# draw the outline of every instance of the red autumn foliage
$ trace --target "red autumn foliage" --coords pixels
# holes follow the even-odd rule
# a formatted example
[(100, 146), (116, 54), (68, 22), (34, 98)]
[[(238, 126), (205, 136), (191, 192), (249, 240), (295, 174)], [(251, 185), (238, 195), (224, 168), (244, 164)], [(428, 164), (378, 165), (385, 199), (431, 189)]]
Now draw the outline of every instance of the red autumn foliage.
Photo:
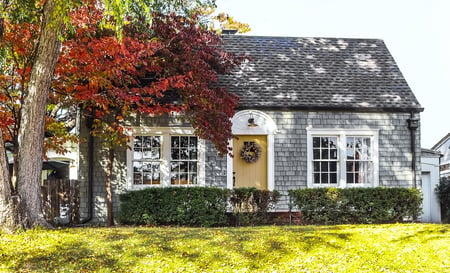
[(243, 59), (224, 51), (221, 47), (221, 39), (217, 34), (199, 27), (195, 17), (189, 18), (179, 16), (155, 14), (152, 25), (144, 30), (131, 24), (125, 25), (122, 40), (118, 39), (115, 33), (101, 28), (100, 23), (102, 12), (91, 6), (79, 9), (71, 17), (75, 27), (73, 37), (65, 42), (56, 71), (54, 96), (66, 95), (70, 102), (82, 106), (84, 114), (93, 121), (93, 133), (106, 138), (113, 144), (126, 144), (122, 121), (125, 117), (133, 113), (141, 113), (159, 115), (174, 112), (183, 112), (200, 137), (211, 140), (216, 146), (219, 152), (226, 153), (228, 140), (232, 137), (230, 120), (239, 99), (225, 89), (216, 86), (218, 75), (227, 73)]

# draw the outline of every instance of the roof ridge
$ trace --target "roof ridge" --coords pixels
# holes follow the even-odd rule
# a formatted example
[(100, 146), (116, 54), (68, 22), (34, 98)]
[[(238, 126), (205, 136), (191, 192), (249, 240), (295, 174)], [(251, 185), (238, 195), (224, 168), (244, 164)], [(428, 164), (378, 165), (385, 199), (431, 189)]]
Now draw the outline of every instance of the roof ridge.
[(257, 35), (237, 34), (223, 34), (220, 36), (225, 37), (238, 37), (243, 38), (241, 37), (258, 38), (274, 38), (272, 39), (279, 38), (284, 39), (288, 38), (293, 39), (335, 39), (356, 40), (372, 40), (385, 41), (381, 38), (376, 38), (350, 37), (332, 37), (312, 36), (287, 36), (279, 35), (281, 36), (273, 35), (267, 35), (269, 36), (261, 35)]

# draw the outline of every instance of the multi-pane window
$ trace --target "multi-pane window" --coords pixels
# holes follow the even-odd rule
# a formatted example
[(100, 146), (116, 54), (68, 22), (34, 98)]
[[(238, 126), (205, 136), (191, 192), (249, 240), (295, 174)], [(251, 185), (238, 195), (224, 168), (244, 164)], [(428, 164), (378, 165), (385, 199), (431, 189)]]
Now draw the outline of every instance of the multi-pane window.
[(204, 161), (203, 145), (202, 141), (197, 137), (189, 134), (193, 131), (185, 130), (156, 130), (157, 134), (147, 134), (144, 129), (138, 128), (131, 144), (131, 148), (127, 154), (128, 174), (129, 183), (130, 187), (140, 188), (149, 185), (159, 185), (163, 186), (178, 185), (204, 185), (204, 167), (200, 164)]
[(373, 165), (371, 151), (371, 137), (363, 137), (347, 136), (346, 141), (346, 156), (347, 154), (346, 163), (346, 183), (357, 184), (366, 184), (370, 183), (373, 179), (372, 175), (373, 173)]
[(160, 136), (135, 136), (133, 143), (133, 184), (137, 185), (142, 184), (160, 184), (160, 180), (161, 138)]
[(316, 184), (336, 184), (338, 180), (338, 159), (339, 161), (337, 146), (337, 137), (329, 136), (319, 136), (317, 137), (313, 137), (313, 182)]
[(171, 159), (170, 163), (171, 169), (171, 183), (176, 185), (181, 184), (197, 184), (198, 172), (198, 138), (194, 136), (171, 136)]
[(357, 186), (378, 186), (378, 154), (377, 150), (378, 132), (375, 130), (340, 130), (316, 129), (310, 129), (308, 133), (308, 186), (330, 186), (334, 187)]

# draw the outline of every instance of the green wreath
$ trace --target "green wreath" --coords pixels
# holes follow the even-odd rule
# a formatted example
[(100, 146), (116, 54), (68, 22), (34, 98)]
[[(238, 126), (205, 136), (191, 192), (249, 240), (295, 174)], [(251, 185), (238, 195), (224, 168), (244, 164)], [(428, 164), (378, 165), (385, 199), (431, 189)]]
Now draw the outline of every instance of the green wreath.
[(260, 157), (262, 152), (261, 149), (261, 148), (256, 142), (250, 141), (252, 142), (244, 142), (244, 145), (240, 153), (240, 158), (249, 163), (253, 163), (257, 161)]

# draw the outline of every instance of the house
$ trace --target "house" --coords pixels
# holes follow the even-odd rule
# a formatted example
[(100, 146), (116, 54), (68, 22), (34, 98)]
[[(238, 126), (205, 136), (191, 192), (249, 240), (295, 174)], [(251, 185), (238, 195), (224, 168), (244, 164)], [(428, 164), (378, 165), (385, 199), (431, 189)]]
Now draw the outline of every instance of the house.
[(440, 152), (428, 149), (422, 148), (421, 157), (421, 162), (422, 182), (421, 187), (423, 196), (422, 211), (421, 221), (426, 222), (441, 223), (441, 214), (440, 203), (438, 197), (435, 192), (435, 188), (439, 183), (439, 164), (441, 156)]
[[(271, 190), (278, 190), (283, 196), (277, 207), (278, 212), (288, 210), (289, 203), (287, 192), (292, 189), (311, 187), (421, 187), (420, 114), (423, 110), (382, 40), (368, 39), (270, 37), (223, 35), (224, 47), (230, 51), (252, 56), (230, 75), (223, 76), (219, 83), (241, 97), (240, 105), (232, 119), (232, 131), (238, 138), (231, 141), (235, 157), (220, 157), (210, 142), (197, 138), (192, 128), (176, 116), (150, 117), (143, 116), (137, 117), (129, 124), (132, 149), (119, 151), (114, 166), (114, 210), (118, 210), (117, 194), (125, 191), (149, 187), (190, 185), (209, 186), (228, 188), (248, 186)], [(105, 221), (106, 215), (104, 179), (106, 156), (99, 140), (94, 138), (91, 150), (86, 143), (80, 147), (79, 171), (81, 186), (81, 213), (84, 220)], [(87, 135), (83, 125), (81, 133)]]
[(443, 177), (450, 178), (450, 133), (445, 136), (430, 149), (438, 152), (442, 155), (440, 163), (440, 177)]

